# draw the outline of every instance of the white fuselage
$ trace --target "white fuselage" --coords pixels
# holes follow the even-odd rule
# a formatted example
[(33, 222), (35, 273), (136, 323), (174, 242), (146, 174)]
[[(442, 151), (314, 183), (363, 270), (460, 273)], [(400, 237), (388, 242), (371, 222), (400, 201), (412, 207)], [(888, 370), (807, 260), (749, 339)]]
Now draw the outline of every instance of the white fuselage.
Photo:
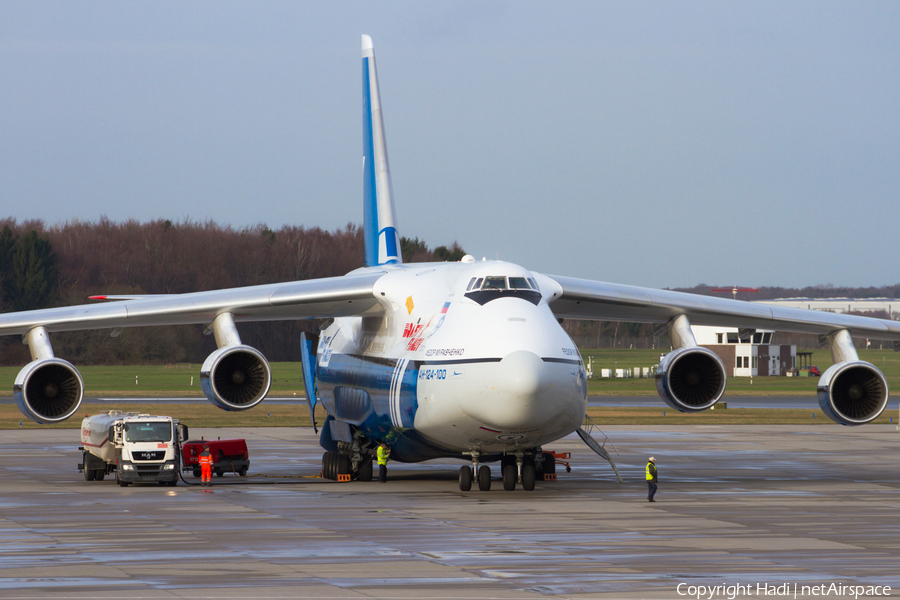
[(321, 398), (330, 415), (363, 428), (373, 438), (406, 437), (411, 443), (405, 451), (401, 442), (393, 444), (400, 460), (418, 460), (473, 451), (489, 454), (535, 448), (569, 434), (581, 425), (586, 408), (587, 390), (584, 368), (577, 347), (559, 325), (546, 303), (559, 291), (556, 283), (508, 262), (465, 262), (377, 267), (387, 273), (375, 284), (375, 294), (385, 309), (385, 317), (339, 318), (323, 330), (317, 352), (317, 378)]

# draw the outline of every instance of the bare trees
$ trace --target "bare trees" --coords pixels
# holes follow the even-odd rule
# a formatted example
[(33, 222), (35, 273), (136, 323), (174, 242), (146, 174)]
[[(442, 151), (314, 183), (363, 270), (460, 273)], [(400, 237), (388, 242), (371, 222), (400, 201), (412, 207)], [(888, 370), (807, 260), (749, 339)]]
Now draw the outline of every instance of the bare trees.
[[(144, 223), (132, 220), (118, 223), (102, 218), (95, 222), (73, 221), (47, 227), (41, 222), (0, 221), (0, 310), (25, 310), (47, 306), (81, 304), (92, 294), (172, 294), (343, 275), (364, 265), (364, 231), (352, 223), (336, 231), (288, 226), (273, 231), (264, 224), (238, 229), (212, 222), (158, 220)], [(114, 340), (105, 330), (54, 334), (54, 346), (57, 353), (81, 364), (108, 364), (158, 362), (200, 362), (214, 347), (214, 341), (195, 326), (126, 329)], [(245, 342), (258, 348), (271, 360), (299, 360), (299, 331), (316, 331), (318, 323), (302, 321), (283, 323), (250, 323), (239, 326)], [(458, 260), (464, 253), (457, 244), (430, 249), (417, 239), (411, 261)], [(27, 351), (15, 340), (0, 341), (0, 363), (20, 363), (27, 358)]]

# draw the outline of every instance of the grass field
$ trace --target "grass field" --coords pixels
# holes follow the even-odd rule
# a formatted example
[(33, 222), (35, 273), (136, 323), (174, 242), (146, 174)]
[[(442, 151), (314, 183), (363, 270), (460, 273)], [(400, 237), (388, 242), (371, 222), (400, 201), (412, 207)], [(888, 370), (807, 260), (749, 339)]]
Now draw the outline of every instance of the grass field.
[[(817, 378), (773, 377), (755, 377), (751, 379), (747, 377), (732, 377), (727, 380), (726, 396), (752, 395), (759, 396), (815, 396)], [(585, 363), (592, 357), (595, 376), (599, 374), (601, 368), (620, 368), (649, 367), (658, 364), (660, 350), (581, 350)], [(597, 377), (589, 381), (589, 395), (600, 396), (625, 396), (630, 395), (651, 396), (656, 394), (655, 381), (651, 379), (601, 379)], [(885, 374), (890, 390), (900, 390), (900, 353), (895, 353), (891, 350), (861, 350), (857, 352), (863, 361), (871, 362)], [(823, 373), (833, 363), (828, 349), (813, 351), (812, 364), (818, 366)]]
[[(202, 397), (199, 381), (200, 364), (178, 366), (87, 366), (80, 369), (86, 385), (85, 397)], [(86, 403), (79, 410), (79, 415), (115, 410), (164, 413), (180, 418), (190, 426), (212, 427), (309, 426), (310, 422), (305, 401), (295, 405), (267, 404), (244, 412), (226, 412), (207, 404), (143, 404), (103, 405)], [(695, 414), (682, 414), (663, 408), (592, 408), (588, 414), (600, 424), (824, 424), (831, 423), (819, 412), (782, 409), (734, 409), (711, 411)], [(729, 378), (725, 396), (753, 395), (764, 396), (815, 396), (817, 379), (802, 377), (754, 377), (751, 384), (750, 378)], [(602, 368), (630, 368), (656, 365), (659, 355), (659, 350), (584, 350), (584, 359), (593, 358), (595, 374)], [(651, 379), (595, 379), (589, 381), (589, 394), (593, 396), (656, 396), (655, 380)], [(271, 397), (305, 397), (300, 363), (272, 363), (273, 381)], [(900, 353), (876, 350), (858, 351), (861, 359), (872, 363), (884, 372), (891, 389), (900, 389)], [(0, 429), (18, 428), (21, 420), (23, 428), (43, 427), (25, 420), (14, 405), (0, 405)], [(0, 367), (0, 395), (11, 396), (14, 379), (21, 367)], [(832, 364), (828, 350), (814, 351), (812, 363), (824, 370)], [(80, 419), (74, 417), (58, 428), (78, 428)], [(887, 411), (877, 422), (889, 423), (896, 416)], [(324, 422), (324, 413), (317, 413), (318, 422)]]
[[(77, 415), (62, 424), (50, 426), (36, 424), (23, 418), (15, 406), (10, 404), (0, 405), (0, 429), (79, 429), (83, 416), (115, 410), (170, 415), (192, 428), (257, 427), (309, 427), (311, 423), (305, 402), (299, 402), (295, 405), (265, 404), (243, 412), (227, 412), (216, 408), (210, 404), (83, 404)], [(588, 414), (598, 426), (611, 425), (772, 425), (776, 424), (815, 425), (833, 424), (820, 411), (781, 409), (721, 409), (690, 414), (678, 413), (663, 406), (659, 408), (614, 408), (588, 407)], [(894, 410), (880, 416), (875, 423), (889, 423), (898, 421)], [(325, 415), (320, 405), (315, 416), (319, 424), (324, 423)]]
[[(173, 366), (90, 366), (78, 367), (85, 382), (85, 397), (203, 397), (200, 385), (200, 364)], [(286, 397), (296, 395), (300, 397), (305, 396), (302, 374), (300, 363), (274, 362), (271, 365), (273, 376), (271, 396)], [(15, 377), (22, 367), (0, 367), (0, 396), (11, 396)]]
[[(87, 366), (79, 368), (85, 382), (85, 397), (202, 397), (199, 379), (200, 364), (174, 366)], [(817, 379), (804, 377), (753, 377), (728, 378), (726, 395), (789, 396), (815, 396)], [(649, 367), (658, 364), (659, 350), (582, 350), (584, 360), (593, 359), (594, 371), (598, 376), (601, 368), (620, 368)], [(589, 394), (595, 396), (651, 396), (656, 394), (654, 379), (602, 379), (595, 377), (589, 381)], [(273, 382), (271, 395), (280, 397), (305, 396), (300, 363), (272, 362)], [(900, 353), (880, 350), (860, 350), (860, 360), (869, 361), (884, 372), (891, 390), (900, 390)], [(0, 367), (0, 396), (11, 396), (14, 380), (21, 367)], [(824, 372), (832, 363), (828, 349), (814, 351), (812, 362)]]

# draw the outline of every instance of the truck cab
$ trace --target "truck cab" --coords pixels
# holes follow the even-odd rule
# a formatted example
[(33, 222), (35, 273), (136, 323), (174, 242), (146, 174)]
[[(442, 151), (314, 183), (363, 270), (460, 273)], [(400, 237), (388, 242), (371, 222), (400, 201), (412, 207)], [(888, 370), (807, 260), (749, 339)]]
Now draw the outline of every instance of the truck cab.
[(127, 417), (120, 423), (113, 426), (115, 445), (119, 450), (117, 479), (120, 485), (141, 482), (158, 482), (176, 486), (178, 477), (178, 450), (179, 444), (177, 428), (177, 422), (170, 417), (141, 415)]
[(171, 417), (112, 411), (108, 413), (86, 417), (82, 423), (81, 437), (84, 462), (79, 465), (88, 481), (102, 480), (106, 474), (115, 473), (117, 482), (123, 487), (133, 483), (156, 483), (176, 486), (179, 477), (180, 445), (188, 436), (187, 428)]

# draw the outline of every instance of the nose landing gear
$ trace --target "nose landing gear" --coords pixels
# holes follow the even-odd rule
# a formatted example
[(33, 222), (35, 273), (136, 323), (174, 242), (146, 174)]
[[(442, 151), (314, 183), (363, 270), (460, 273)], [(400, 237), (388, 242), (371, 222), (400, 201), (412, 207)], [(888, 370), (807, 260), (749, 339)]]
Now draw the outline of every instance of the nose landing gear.
[(491, 471), (489, 466), (485, 465), (479, 465), (480, 450), (472, 450), (471, 452), (463, 453), (471, 455), (473, 464), (472, 467), (464, 466), (460, 468), (459, 477), (459, 486), (461, 491), (470, 491), (475, 474), (477, 474), (477, 478), (478, 486), (480, 491), (489, 491), (491, 487)]

